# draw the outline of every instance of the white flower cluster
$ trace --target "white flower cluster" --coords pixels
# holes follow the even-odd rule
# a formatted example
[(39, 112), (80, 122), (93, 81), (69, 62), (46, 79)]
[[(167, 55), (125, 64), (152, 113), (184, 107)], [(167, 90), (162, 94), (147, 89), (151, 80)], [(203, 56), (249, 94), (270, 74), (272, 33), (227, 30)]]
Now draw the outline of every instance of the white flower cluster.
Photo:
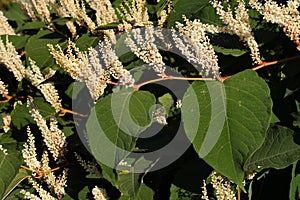
[(260, 55), (257, 42), (256, 42), (251, 29), (249, 21), (249, 17), (247, 9), (245, 8), (245, 4), (244, 0), (238, 0), (238, 5), (235, 9), (235, 17), (233, 14), (231, 8), (229, 4), (227, 6), (227, 11), (225, 11), (225, 9), (221, 1), (217, 0), (215, 0), (211, 2), (217, 12), (217, 13), (226, 25), (226, 32), (231, 34), (235, 34), (239, 37), (241, 41), (245, 42), (250, 49), (251, 51), (251, 55), (253, 60), (256, 64), (260, 64), (262, 62), (260, 58)]
[[(45, 22), (51, 26), (51, 19), (52, 21), (50, 10), (56, 14), (60, 17), (70, 17), (74, 18), (79, 26), (83, 26), (88, 28), (92, 32), (94, 32), (96, 28), (96, 25), (91, 18), (87, 15), (84, 1), (76, 0), (62, 0), (58, 1), (52, 0), (15, 0), (21, 7), (24, 11), (32, 20)], [(95, 0), (88, 0), (87, 2), (90, 6), (90, 7), (96, 11), (96, 18), (98, 26), (118, 21), (117, 17), (111, 4), (109, 0), (103, 0), (99, 1)], [(76, 36), (76, 27), (72, 21), (68, 21), (66, 24), (72, 34)], [(106, 33), (112, 37), (112, 31), (103, 31)]]
[(0, 11), (0, 35), (15, 35), (15, 33), (13, 29), (8, 22), (6, 17), (4, 16), (2, 11)]
[(160, 13), (158, 21), (158, 25), (159, 27), (163, 27), (164, 25), (167, 21), (172, 10), (172, 0), (167, 0), (167, 6), (166, 6), (167, 8), (162, 10)]
[(3, 113), (1, 114), (3, 122), (3, 126), (2, 127), (0, 125), (0, 129), (1, 127), (5, 133), (6, 133), (10, 130), (11, 120), (11, 116), (9, 114)]
[(49, 0), (16, 0), (16, 1), (28, 16), (32, 19), (36, 21), (36, 20), (40, 20), (46, 22), (46, 23), (50, 23), (51, 22), (51, 18), (50, 13), (48, 8)]
[(92, 191), (92, 193), (94, 197), (95, 200), (108, 200), (107, 194), (106, 194), (105, 190), (96, 186), (95, 186)]
[(166, 111), (165, 111), (164, 107), (160, 106), (156, 108), (155, 109), (152, 113), (152, 116), (155, 121), (160, 124), (166, 126), (168, 124), (166, 119), (167, 115)]
[(300, 14), (298, 9), (300, 4), (299, 0), (290, 0), (286, 1), (286, 5), (279, 4), (275, 1), (270, 0), (266, 0), (265, 3), (261, 3), (260, 1), (256, 0), (249, 0), (249, 2), (251, 6), (262, 14), (266, 20), (272, 23), (277, 24), (281, 27), (283, 28), (283, 30), (288, 37), (298, 45), (300, 45)]
[(7, 87), (3, 81), (2, 82), (0, 78), (0, 94), (4, 97), (5, 97), (9, 94), (8, 93)]
[(128, 22), (131, 24), (135, 27), (150, 27), (152, 26), (152, 22), (149, 19), (148, 11), (146, 7), (146, 0), (134, 0), (130, 1), (131, 3), (127, 0), (126, 0), (120, 5), (120, 9), (117, 9), (118, 14), (124, 19), (122, 20)]
[(22, 62), (20, 58), (21, 57), (18, 53), (13, 45), (8, 39), (8, 36), (6, 39), (6, 43), (5, 45), (1, 39), (0, 42), (0, 62), (4, 64), (7, 69), (14, 74), (15, 78), (19, 81), (20, 81), (24, 78), (25, 74), (25, 68), (22, 64)]
[(54, 159), (58, 163), (62, 163), (65, 161), (66, 147), (67, 145), (66, 138), (63, 133), (58, 127), (56, 118), (52, 117), (50, 120), (50, 129), (48, 126), (46, 121), (42, 116), (39, 111), (34, 105), (33, 99), (28, 97), (27, 104), (29, 111), (36, 122), (42, 134), (45, 143), (48, 149), (51, 153)]
[[(164, 77), (165, 75), (165, 64), (162, 59), (162, 57), (156, 45), (155, 44), (155, 37), (154, 28), (152, 27), (147, 27), (149, 28), (141, 29), (133, 29), (132, 31), (128, 32), (128, 36), (125, 41), (125, 43), (131, 50), (134, 54), (146, 63), (153, 67), (154, 71), (158, 73), (158, 75)], [(141, 31), (143, 30), (144, 32)]]
[(33, 60), (29, 58), (30, 66), (29, 65), (26, 69), (26, 79), (27, 79), (31, 82), (33, 86), (37, 87), (43, 95), (47, 102), (49, 102), (56, 110), (56, 112), (60, 111), (60, 110), (62, 107), (61, 100), (58, 94), (58, 92), (55, 88), (53, 84), (54, 83), (44, 83), (42, 82), (46, 81), (49, 76), (53, 75), (53, 73), (51, 70), (49, 75), (44, 76), (41, 72), (39, 67), (37, 66)]
[(216, 195), (217, 199), (237, 200), (236, 199), (234, 192), (232, 191), (230, 182), (220, 175), (217, 175), (214, 171), (211, 177), (211, 182), (213, 187), (216, 191)]
[[(54, 174), (53, 170), (49, 167), (49, 159), (48, 152), (44, 151), (42, 155), (41, 161), (38, 160), (38, 156), (36, 152), (35, 142), (35, 138), (31, 132), (30, 128), (28, 126), (27, 131), (28, 138), (27, 143), (24, 144), (24, 148), (22, 151), (22, 156), (26, 164), (32, 171), (32, 175), (37, 177), (43, 181), (47, 186), (51, 193), (51, 194), (47, 191), (36, 181), (31, 179), (31, 182), (33, 186), (38, 193), (40, 197), (30, 193), (23, 190), (24, 198), (29, 199), (58, 199), (52, 196), (52, 194), (60, 198), (65, 194), (65, 190), (67, 178), (67, 168), (63, 169), (62, 173), (58, 175)], [(66, 151), (66, 139), (63, 133), (58, 129), (56, 120), (52, 119), (50, 122), (50, 130), (47, 126), (46, 122), (39, 113), (37, 109), (33, 108), (33, 103), (31, 99), (28, 100), (29, 108), (30, 112), (37, 124), (42, 134), (42, 136), (47, 147), (57, 164), (60, 164), (65, 161)]]
[[(96, 11), (96, 18), (97, 26), (107, 25), (108, 24), (119, 21), (116, 14), (114, 9), (112, 6), (111, 2), (108, 0), (87, 0), (87, 2), (90, 6), (92, 9)], [(104, 30), (105, 35), (109, 37), (114, 43), (115, 41), (115, 34), (113, 30), (112, 29), (110, 30)]]
[(198, 20), (191, 21), (184, 17), (185, 21), (185, 24), (177, 23), (176, 26), (179, 32), (179, 33), (172, 29), (172, 35), (176, 46), (186, 58), (189, 62), (195, 66), (201, 74), (201, 75), (206, 77), (210, 75), (219, 78), (219, 69), (217, 57), (211, 44), (209, 38), (205, 34), (205, 30), (202, 25), (202, 23)]
[(32, 179), (29, 179), (29, 181), (32, 185), (34, 189), (38, 192), (39, 196), (36, 195), (26, 191), (26, 190), (23, 189), (19, 192), (22, 194), (24, 194), (24, 199), (35, 200), (57, 200), (58, 198), (53, 197), (49, 192), (44, 189), (43, 189), (42, 185), (41, 185)]
[[(114, 78), (119, 80), (121, 84), (128, 87), (132, 87), (134, 83), (134, 80), (130, 73), (125, 69), (124, 69), (122, 64), (119, 60), (113, 48), (112, 44), (113, 43), (106, 38), (104, 40), (99, 43), (99, 50), (98, 55), (94, 58), (97, 58), (103, 61), (110, 75), (112, 75)], [(93, 48), (88, 51), (93, 52)]]
[(99, 43), (99, 46), (97, 50), (90, 48), (88, 54), (79, 50), (73, 42), (69, 41), (68, 49), (65, 55), (60, 46), (56, 45), (57, 51), (51, 44), (49, 47), (51, 53), (55, 59), (57, 64), (58, 64), (66, 71), (71, 75), (71, 77), (77, 80), (85, 82), (89, 90), (92, 97), (95, 101), (103, 94), (108, 82), (110, 81), (110, 75), (115, 78), (119, 80), (121, 84), (130, 87), (133, 85), (134, 81), (132, 77), (128, 71), (124, 69), (122, 63), (118, 59), (112, 47), (112, 43), (109, 39), (105, 38), (105, 40)]
[(62, 0), (57, 4), (55, 5), (57, 9), (61, 9), (61, 11), (57, 14), (61, 14), (63, 13), (69, 17), (76, 19), (76, 22), (81, 26), (85, 26), (90, 30), (93, 32), (95, 30), (96, 26), (96, 25), (91, 18), (87, 15), (85, 6), (83, 1), (75, 0)]
[(23, 144), (24, 148), (22, 151), (22, 155), (25, 162), (30, 169), (39, 169), (41, 165), (41, 164), (37, 159), (36, 149), (35, 144), (35, 138), (31, 132), (30, 128), (28, 126), (27, 128), (27, 137), (28, 135), (27, 143)]
[[(4, 64), (4, 65), (9, 71), (13, 73), (17, 81), (22, 81), (24, 77), (31, 82), (33, 86), (37, 87), (41, 92), (47, 101), (55, 108), (57, 112), (62, 108), (61, 101), (57, 91), (52, 83), (43, 83), (56, 72), (54, 70), (50, 70), (49, 74), (44, 76), (41, 72), (39, 68), (32, 59), (29, 58), (30, 65), (26, 69), (21, 61), (20, 56), (11, 42), (6, 37), (6, 43), (5, 45), (1, 39), (0, 42), (0, 62)], [(4, 85), (2, 81), (0, 81), (0, 91), (2, 95), (8, 95), (7, 92), (3, 87)]]

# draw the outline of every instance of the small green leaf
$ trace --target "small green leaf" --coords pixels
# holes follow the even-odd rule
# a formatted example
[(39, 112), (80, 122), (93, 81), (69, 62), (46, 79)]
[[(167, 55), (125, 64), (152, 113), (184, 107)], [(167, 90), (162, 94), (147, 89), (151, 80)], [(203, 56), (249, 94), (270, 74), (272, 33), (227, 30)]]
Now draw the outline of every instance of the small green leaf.
[(224, 54), (225, 55), (229, 55), (233, 56), (238, 57), (246, 53), (247, 53), (247, 51), (240, 49), (232, 49), (226, 48), (219, 46), (214, 46), (214, 48), (215, 52)]
[(8, 20), (15, 21), (23, 20), (24, 21), (30, 19), (25, 15), (24, 15), (23, 11), (22, 11), (17, 3), (10, 3), (9, 2), (7, 11), (4, 11), (4, 13)]
[(162, 96), (158, 98), (159, 103), (162, 104), (162, 105), (164, 108), (167, 114), (172, 106), (173, 106), (174, 102), (172, 95), (169, 93), (167, 93)]
[(296, 144), (293, 137), (294, 132), (290, 129), (280, 126), (273, 125), (269, 129), (266, 135), (265, 141), (262, 145), (245, 163), (244, 167), (245, 171), (249, 171), (260, 170), (268, 168), (282, 169), (290, 165), (294, 162), (300, 159), (300, 145)]
[(119, 178), (120, 190), (124, 195), (130, 197), (134, 197), (138, 191), (141, 183), (139, 182), (140, 174), (134, 173), (130, 173), (126, 174), (119, 174)]
[(209, 4), (209, 0), (201, 0), (203, 1), (195, 0), (191, 0), (187, 2), (188, 1), (182, 0), (178, 0), (174, 3), (173, 8), (173, 10), (170, 15), (169, 18), (168, 23), (168, 27), (170, 28), (175, 26), (176, 22), (182, 22), (183, 20), (182, 15), (184, 15), (188, 18), (190, 19), (192, 16), (199, 12), (205, 7)]
[(172, 184), (170, 191), (171, 191), (170, 200), (184, 200), (197, 199), (201, 199), (201, 195), (199, 194), (193, 193), (191, 192), (176, 186)]
[(52, 23), (56, 23), (58, 25), (64, 25), (69, 21), (73, 21), (72, 17), (71, 19), (69, 18), (58, 18), (53, 20), (52, 19)]
[(28, 109), (25, 103), (21, 105), (17, 104), (15, 108), (11, 113), (12, 125), (13, 126), (19, 130), (24, 127), (32, 123), (34, 123), (34, 121), (30, 114)]
[(88, 193), (90, 192), (88, 186), (84, 187), (78, 194), (78, 199), (88, 199)]
[(290, 183), (290, 186), (289, 199), (292, 200), (300, 199), (300, 174), (295, 175), (296, 170), (297, 166), (297, 162), (298, 162), (297, 160), (295, 163), (294, 161), (292, 172), (292, 179)]
[(114, 29), (119, 27), (117, 26), (121, 23), (117, 22), (112, 22), (114, 23), (105, 24), (107, 25), (102, 25), (97, 27), (96, 30), (101, 30)]
[(84, 87), (86, 87), (86, 85), (84, 83), (80, 82), (72, 82), (68, 87), (65, 92), (65, 93), (68, 97), (72, 99), (76, 99)]
[[(20, 36), (14, 35), (9, 35), (8, 38), (9, 41), (12, 42), (15, 48), (18, 49), (24, 48), (28, 40), (28, 38), (31, 36), (25, 35)], [(1, 35), (2, 42), (3, 40), (5, 43), (6, 39), (6, 35)]]
[(21, 168), (14, 178), (6, 189), (5, 193), (4, 191), (3, 199), (4, 199), (18, 186), (21, 182), (27, 178), (32, 177), (29, 175), (28, 174), (26, 170)]
[(202, 23), (204, 23), (216, 25), (223, 25), (223, 22), (218, 15), (217, 15), (215, 10), (212, 5), (208, 4), (197, 14), (196, 13), (196, 18), (200, 19)]
[[(35, 123), (29, 112), (28, 107), (27, 109), (27, 104), (23, 104), (21, 105), (17, 104), (15, 109), (11, 112), (12, 124), (15, 127), (19, 130), (29, 124), (33, 124)], [(55, 115), (55, 109), (41, 97), (35, 97), (33, 101), (35, 105), (39, 110), (42, 116), (47, 119), (51, 116)]]
[(13, 154), (9, 154), (11, 153), (9, 151), (7, 156), (5, 153), (0, 150), (0, 196), (1, 200), (4, 196), (5, 195), (6, 197), (6, 191), (8, 190), (11, 183), (14, 179), (18, 172), (18, 170), (21, 164), (20, 160)]
[[(136, 198), (142, 194), (145, 189), (142, 183), (142, 180), (145, 175), (145, 174), (138, 173), (134, 173), (134, 172), (139, 171), (149, 171), (149, 169), (153, 167), (153, 161), (147, 160), (143, 157), (142, 157), (138, 159), (134, 158), (127, 158), (123, 159), (123, 163), (126, 163), (126, 165), (120, 165), (118, 166), (118, 170), (123, 170), (118, 172), (119, 181), (118, 179), (118, 181), (120, 190), (124, 196), (132, 198), (141, 199), (145, 199), (143, 198)], [(151, 190), (150, 187), (149, 190)]]
[(97, 46), (98, 42), (99, 42), (100, 38), (99, 36), (94, 36), (89, 34), (89, 33), (85, 33), (87, 34), (84, 34), (80, 37), (79, 38), (76, 42), (76, 46), (82, 51), (87, 51), (88, 49), (88, 48)]
[(50, 44), (55, 45), (59, 43), (63, 50), (66, 46), (66, 41), (65, 43), (66, 38), (62, 35), (55, 33), (52, 32), (48, 30), (41, 30), (35, 35), (29, 38), (27, 43), (25, 47), (26, 55), (26, 59), (30, 58), (34, 60), (35, 61), (37, 66), (42, 67), (52, 66), (55, 65), (54, 59), (53, 58), (48, 49), (47, 45)]
[(33, 21), (35, 22), (29, 22), (25, 23), (22, 27), (19, 28), (19, 30), (29, 30), (40, 29), (46, 26), (47, 25), (43, 22), (37, 21)]

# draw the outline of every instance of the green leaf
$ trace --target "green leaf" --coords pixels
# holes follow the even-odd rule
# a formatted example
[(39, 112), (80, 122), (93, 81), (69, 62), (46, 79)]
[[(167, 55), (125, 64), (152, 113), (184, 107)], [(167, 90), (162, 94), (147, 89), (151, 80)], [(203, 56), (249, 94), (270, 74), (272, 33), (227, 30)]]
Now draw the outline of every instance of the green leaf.
[(43, 22), (37, 21), (33, 21), (35, 22), (29, 22), (25, 23), (22, 27), (19, 28), (19, 30), (29, 30), (40, 29), (46, 26), (47, 25)]
[(199, 194), (193, 193), (191, 192), (176, 186), (172, 184), (171, 186), (170, 193), (171, 191), (170, 200), (184, 200), (197, 199), (201, 199), (201, 195)]
[[(132, 52), (128, 46), (124, 44), (125, 39), (128, 37), (128, 34), (122, 34), (118, 39), (114, 48), (117, 56), (118, 56), (120, 61), (123, 63), (127, 63), (131, 62), (131, 64), (133, 60), (137, 58), (135, 54)], [(136, 66), (138, 66), (137, 64)]]
[(201, 0), (203, 1), (195, 0), (191, 0), (187, 2), (188, 1), (182, 0), (178, 0), (174, 3), (173, 8), (173, 10), (170, 15), (169, 18), (168, 23), (168, 27), (174, 27), (177, 21), (182, 22), (183, 20), (182, 15), (184, 15), (188, 18), (191, 18), (192, 15), (199, 12), (205, 7), (209, 4), (209, 0)]
[(54, 45), (59, 44), (64, 50), (66, 44), (65, 40), (66, 38), (60, 34), (54, 33), (48, 30), (41, 30), (35, 35), (34, 35), (28, 39), (28, 42), (25, 47), (26, 55), (26, 59), (30, 58), (34, 60), (35, 61), (37, 66), (42, 67), (52, 66), (55, 65), (54, 59), (53, 58), (48, 49), (47, 44), (51, 44)]
[(146, 185), (143, 183), (141, 183), (139, 189), (138, 194), (137, 192), (136, 196), (131, 197), (125, 196), (121, 196), (120, 200), (153, 200), (154, 195), (154, 191)]
[[(153, 161), (147, 160), (143, 157), (141, 157), (137, 159), (135, 158), (126, 158), (122, 160), (126, 165), (124, 164), (120, 166), (119, 164), (118, 169), (118, 170), (122, 170), (118, 172), (118, 177), (119, 177), (118, 181), (120, 190), (124, 196), (133, 198), (138, 199), (145, 199), (143, 198), (139, 198), (137, 197), (143, 195), (143, 194), (144, 189), (145, 191), (147, 186), (143, 186), (142, 181), (143, 177), (147, 174), (135, 173), (133, 172), (140, 171), (149, 171), (150, 168), (153, 167)], [(150, 189), (149, 187), (149, 191), (153, 191)]]
[(140, 186), (139, 191), (136, 196), (136, 200), (141, 200), (139, 199), (148, 200), (153, 200), (154, 195), (154, 191), (143, 183)]
[(59, 18), (52, 20), (52, 23), (56, 23), (58, 25), (64, 25), (69, 21), (73, 21), (76, 19), (68, 18)]
[(12, 125), (13, 126), (19, 130), (24, 127), (32, 123), (34, 123), (34, 121), (30, 114), (28, 109), (25, 103), (21, 105), (17, 104), (15, 108), (11, 113)]
[(6, 194), (7, 189), (8, 190), (11, 183), (13, 181), (19, 170), (19, 168), (21, 164), (20, 160), (13, 154), (10, 154), (10, 152), (8, 152), (8, 155), (4, 154), (0, 149), (0, 196), (1, 200)]
[(261, 170), (262, 169), (271, 168), (282, 169), (290, 165), (294, 162), (300, 159), (300, 145), (296, 144), (293, 137), (295, 133), (290, 129), (281, 126), (273, 125), (269, 129), (266, 135), (265, 141), (262, 145), (246, 162), (244, 168), (247, 171)]
[(264, 80), (259, 77), (256, 72), (250, 70), (246, 70), (235, 75), (221, 83), (217, 81), (203, 82), (194, 82), (190, 87), (183, 98), (182, 115), (185, 130), (189, 138), (198, 154), (202, 158), (217, 171), (228, 177), (233, 181), (241, 186), (244, 176), (243, 166), (247, 158), (262, 144), (270, 121), (272, 104), (268, 87)]
[(291, 200), (300, 199), (300, 174), (297, 174), (295, 177), (295, 174), (297, 166), (297, 161), (293, 164), (292, 175), (292, 179), (290, 183), (290, 187), (289, 198)]
[[(34, 124), (35, 123), (29, 112), (28, 107), (27, 109), (27, 104), (23, 104), (21, 105), (17, 104), (15, 109), (11, 112), (12, 124), (15, 127), (19, 130), (24, 127), (30, 124)], [(47, 119), (51, 116), (55, 115), (55, 110), (50, 104), (45, 101), (43, 97), (35, 97), (33, 101), (35, 105), (39, 110), (41, 115), (45, 118)]]
[(18, 186), (21, 182), (27, 178), (31, 177), (32, 176), (28, 175), (27, 171), (24, 169), (19, 169), (19, 171), (6, 189), (5, 193), (4, 191), (3, 199), (4, 199)]
[(65, 91), (65, 94), (71, 99), (76, 99), (80, 93), (86, 86), (84, 83), (78, 82), (72, 82)]
[(88, 197), (88, 193), (90, 192), (88, 186), (84, 187), (78, 194), (78, 199), (87, 199)]
[[(151, 118), (148, 113), (151, 106), (154, 105), (155, 102), (154, 95), (148, 92), (142, 91), (138, 92), (133, 93), (129, 102), (129, 111), (130, 115), (133, 120), (133, 122), (139, 126), (143, 127), (144, 125), (145, 127), (148, 126), (151, 122)], [(127, 124), (127, 119), (125, 118), (126, 120), (125, 119), (124, 123)]]
[(20, 8), (17, 3), (10, 3), (9, 2), (7, 11), (4, 11), (4, 13), (8, 20), (15, 21), (23, 20), (24, 21), (29, 19), (26, 15), (25, 16), (23, 12)]
[(216, 13), (216, 12), (212, 5), (208, 4), (196, 15), (196, 18), (201, 20), (202, 23), (217, 25), (223, 25), (223, 22)]
[(87, 120), (86, 127), (87, 135), (91, 150), (95, 158), (102, 167), (104, 177), (108, 179), (110, 182), (115, 183), (117, 177), (112, 168), (116, 166), (120, 161), (134, 149), (137, 136), (149, 126), (151, 122), (149, 115), (149, 110), (151, 106), (155, 104), (155, 98), (153, 94), (145, 91), (141, 91), (135, 92), (130, 89), (125, 89), (101, 98), (96, 104)]
[(98, 42), (99, 42), (100, 38), (99, 36), (95, 36), (91, 35), (88, 33), (84, 34), (76, 41), (76, 46), (82, 51), (87, 51), (88, 49), (88, 48), (97, 46)]
[(226, 48), (219, 46), (214, 46), (214, 48), (215, 52), (224, 54), (225, 55), (229, 55), (233, 56), (238, 57), (246, 53), (247, 53), (247, 51), (240, 49), (232, 49)]
[(162, 96), (158, 98), (159, 103), (161, 103), (164, 108), (167, 114), (172, 106), (173, 106), (174, 102), (172, 95), (169, 93), (167, 93)]
[(119, 178), (120, 190), (123, 194), (124, 195), (130, 197), (134, 197), (137, 193), (139, 189), (141, 183), (139, 182), (140, 174), (134, 173), (130, 173), (126, 174), (119, 174)]
[(300, 128), (300, 114), (298, 113), (294, 113), (290, 114), (292, 115), (294, 119), (293, 122), (293, 126)]
[[(25, 47), (26, 44), (28, 39), (31, 36), (25, 35), (20, 36), (14, 35), (8, 35), (8, 40), (13, 43), (13, 44), (16, 49), (20, 49)], [(6, 35), (1, 35), (2, 42), (3, 40), (5, 43), (6, 39)]]
[(105, 25), (102, 25), (97, 27), (96, 30), (101, 30), (114, 29), (119, 27), (117, 26), (121, 23), (117, 22), (113, 22)]

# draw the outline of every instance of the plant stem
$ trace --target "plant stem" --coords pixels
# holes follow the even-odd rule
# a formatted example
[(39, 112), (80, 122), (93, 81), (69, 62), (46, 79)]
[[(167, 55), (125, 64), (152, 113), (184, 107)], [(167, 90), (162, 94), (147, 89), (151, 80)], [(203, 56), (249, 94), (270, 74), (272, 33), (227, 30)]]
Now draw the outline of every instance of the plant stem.
[[(186, 77), (168, 76), (164, 76), (164, 77), (147, 81), (143, 82), (139, 84), (134, 85), (133, 88), (138, 91), (140, 88), (141, 87), (145, 85), (157, 82), (169, 80), (177, 80), (196, 81), (198, 80), (203, 81), (207, 81), (218, 80), (222, 82), (231, 77), (232, 76), (228, 76), (217, 78), (219, 79), (211, 78), (193, 77)], [(300, 57), (300, 55), (299, 55), (279, 60), (272, 61), (268, 62), (263, 62), (259, 65), (255, 67), (254, 67), (250, 69), (255, 71), (265, 67), (293, 60), (299, 59)], [(120, 85), (119, 84), (115, 82), (109, 81), (105, 83), (116, 85)]]
[(137, 90), (139, 90), (139, 88), (145, 85), (152, 83), (168, 80), (186, 80), (186, 81), (190, 80), (194, 81), (197, 80), (208, 81), (217, 80), (213, 78), (208, 78), (192, 77), (182, 77), (170, 76), (166, 76), (161, 78), (160, 78), (147, 81), (141, 83), (136, 85), (134, 85), (134, 89)]

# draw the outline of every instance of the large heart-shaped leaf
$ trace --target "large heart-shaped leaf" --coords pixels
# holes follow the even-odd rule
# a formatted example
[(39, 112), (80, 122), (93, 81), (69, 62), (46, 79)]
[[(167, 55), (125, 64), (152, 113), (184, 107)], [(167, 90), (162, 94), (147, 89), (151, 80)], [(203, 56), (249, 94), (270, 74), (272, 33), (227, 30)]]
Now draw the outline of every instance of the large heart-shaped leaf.
[(121, 91), (107, 96), (100, 99), (92, 110), (86, 124), (87, 136), (91, 151), (96, 159), (102, 167), (104, 177), (115, 183), (117, 177), (113, 170), (125, 156), (129, 154), (133, 150), (138, 135), (148, 127), (151, 123), (151, 118), (149, 115), (149, 110), (155, 103), (155, 98), (153, 94), (145, 91), (141, 91), (135, 92), (131, 90), (121, 90)]
[(241, 186), (244, 176), (243, 166), (247, 158), (263, 143), (266, 131), (269, 125), (271, 113), (272, 102), (271, 102), (269, 89), (264, 80), (259, 77), (254, 71), (247, 70), (233, 76), (222, 83), (217, 81), (205, 82), (194, 82), (187, 91), (183, 99), (182, 114), (185, 130), (194, 147), (198, 153), (209, 165)]

